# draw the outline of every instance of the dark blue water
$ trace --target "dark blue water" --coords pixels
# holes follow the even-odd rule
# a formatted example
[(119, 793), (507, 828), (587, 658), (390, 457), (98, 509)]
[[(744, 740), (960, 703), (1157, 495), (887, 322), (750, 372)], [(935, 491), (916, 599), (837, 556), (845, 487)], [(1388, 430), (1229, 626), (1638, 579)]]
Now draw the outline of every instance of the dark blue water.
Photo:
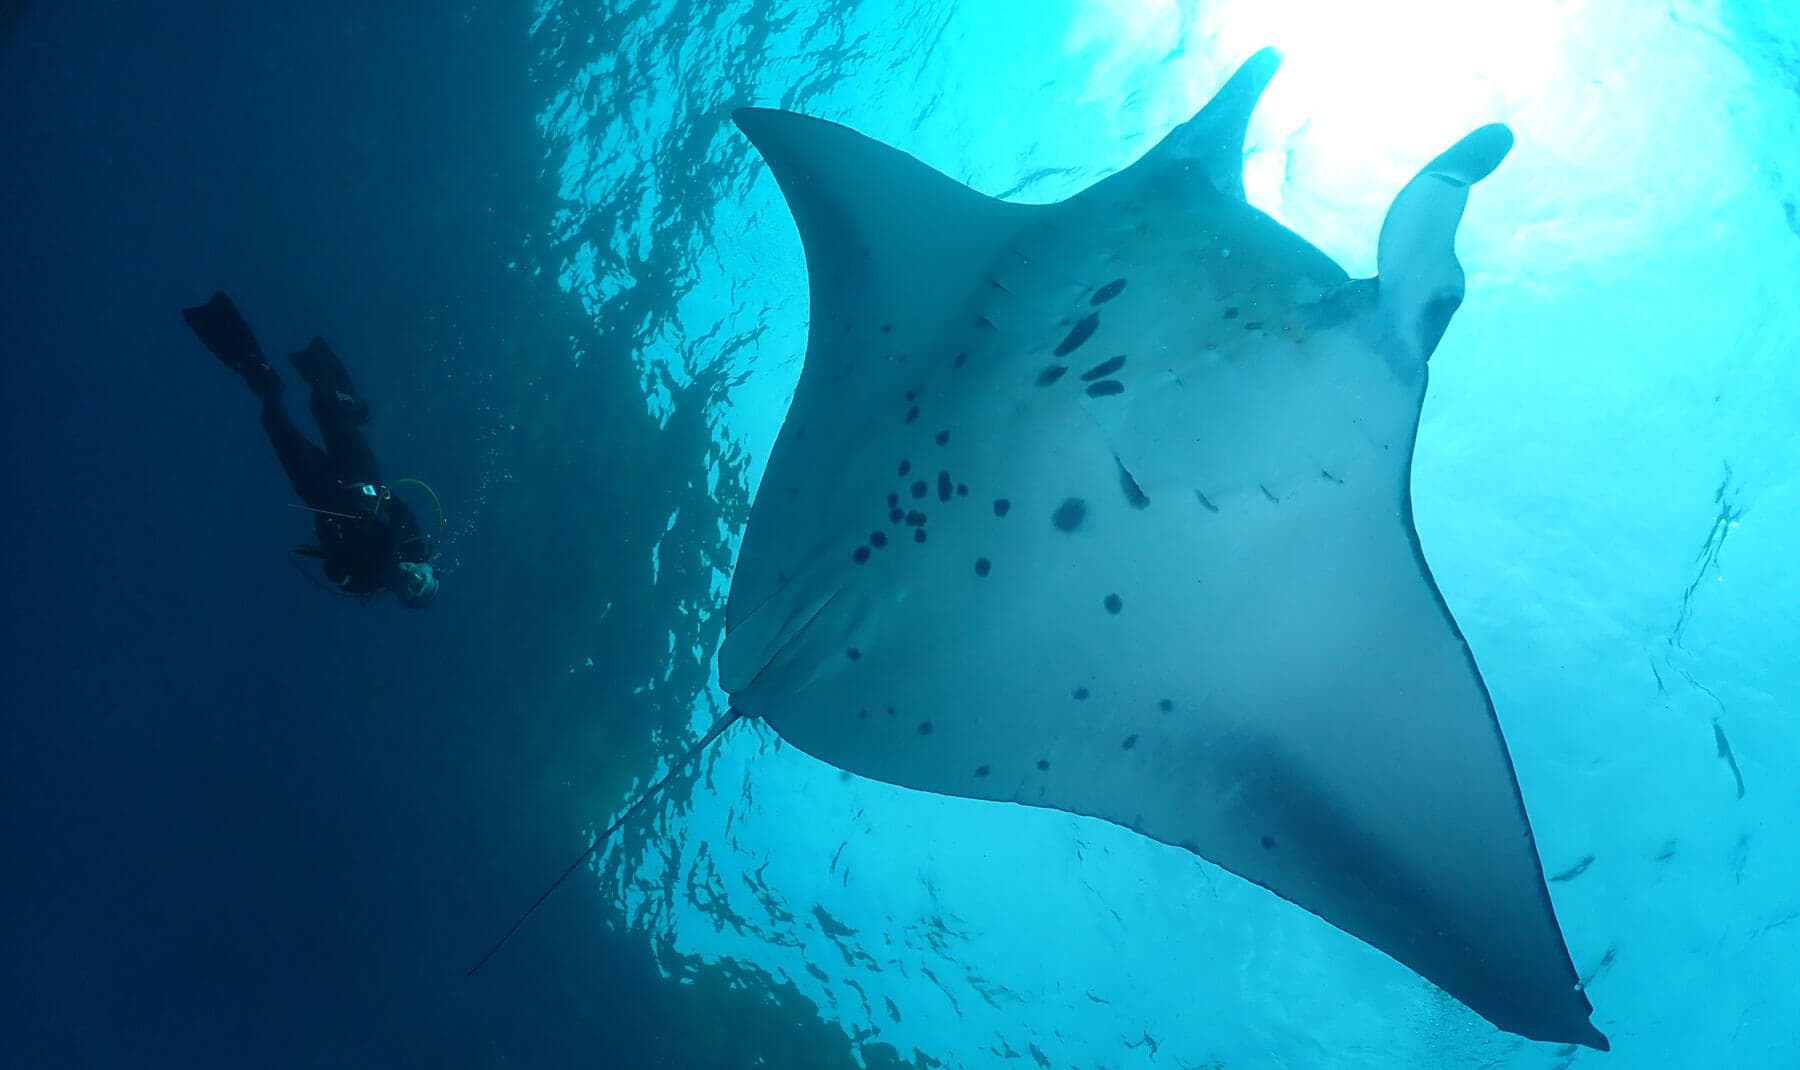
[[(0, 277), (4, 436), (8, 994), (0, 1008), (0, 1063), (16, 1066), (566, 1065), (622, 1059), (672, 1027), (646, 944), (605, 935), (584, 888), (558, 897), (487, 975), (466, 981), (466, 966), (582, 842), (576, 829), (625, 786), (615, 767), (647, 764), (653, 723), (624, 716), (607, 673), (570, 680), (561, 667), (576, 652), (634, 672), (663, 653), (642, 615), (650, 586), (642, 550), (698, 471), (706, 438), (657, 428), (644, 413), (628, 361), (592, 359), (573, 371), (568, 349), (593, 328), (566, 296), (514, 270), (554, 188), (540, 175), (528, 20), (516, 5), (161, 5), (156, 10), (39, 2), (26, 9), (0, 49)], [(339, 601), (300, 580), (282, 554), (310, 535), (257, 424), (255, 399), (195, 342), (177, 313), (219, 288), (230, 290), (273, 355), (329, 338), (377, 409), (371, 437), (391, 476), (418, 475), (440, 489), (451, 520), (445, 593), (431, 613)]]

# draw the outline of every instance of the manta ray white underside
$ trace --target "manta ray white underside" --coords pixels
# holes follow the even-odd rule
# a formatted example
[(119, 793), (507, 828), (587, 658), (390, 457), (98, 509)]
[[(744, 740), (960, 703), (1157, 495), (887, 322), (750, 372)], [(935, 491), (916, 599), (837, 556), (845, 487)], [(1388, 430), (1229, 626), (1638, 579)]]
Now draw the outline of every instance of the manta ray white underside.
[(1397, 196), (1380, 234), (1377, 279), (1352, 280), (1327, 256), (1244, 201), (1241, 168), (1245, 124), (1279, 59), (1268, 50), (1250, 59), (1203, 110), (1136, 163), (1060, 204), (1026, 207), (986, 198), (897, 151), (829, 122), (757, 108), (736, 115), (784, 188), (805, 245), (813, 313), (804, 368), (748, 522), (732, 583), (720, 673), (735, 710), (764, 720), (792, 744), (847, 771), (910, 788), (1091, 814), (1197, 854), (1282, 896), (1395, 958), (1502, 1028), (1533, 1039), (1605, 1047), (1559, 931), (1505, 743), (1476, 664), (1424, 561), (1412, 522), (1408, 475), (1431, 354), (1464, 293), (1453, 241), (1471, 186), (1498, 166), (1513, 140), (1504, 126), (1478, 129), (1425, 167)]

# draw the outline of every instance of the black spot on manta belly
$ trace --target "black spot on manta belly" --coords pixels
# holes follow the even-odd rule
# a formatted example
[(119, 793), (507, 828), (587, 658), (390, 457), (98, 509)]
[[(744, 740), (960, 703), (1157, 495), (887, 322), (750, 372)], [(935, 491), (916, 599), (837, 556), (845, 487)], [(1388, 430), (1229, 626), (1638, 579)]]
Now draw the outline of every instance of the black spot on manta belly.
[(953, 368), (960, 368), (965, 364), (967, 357), (966, 352), (959, 352), (953, 359)]
[(1009, 499), (996, 499), (993, 504), (993, 510), (996, 517), (1005, 517), (1010, 510), (1011, 504)]
[(1126, 358), (1123, 354), (1111, 358), (1095, 366), (1082, 374), (1081, 379), (1088, 382), (1108, 377), (1120, 369), (1125, 364)]
[(1272, 850), (1277, 846), (1277, 842), (1272, 836), (1264, 835), (1260, 837), (1260, 845), (1265, 850)]
[(984, 778), (988, 776), (991, 768), (987, 765), (981, 765), (975, 768), (974, 775), (978, 778)]
[(1134, 748), (1138, 741), (1138, 735), (1132, 734), (1125, 737), (1121, 744), (1122, 749), (1128, 750)]
[(926, 482), (922, 480), (917, 480), (912, 483), (909, 489), (911, 496), (916, 499), (923, 498), (927, 492), (928, 486)]
[(1162, 698), (1158, 704), (1158, 709), (1164, 713), (1172, 711), (1174, 705), (1171, 699), (1167, 698)]
[(949, 441), (950, 433), (947, 429), (938, 431), (934, 437), (936, 444), (940, 445), (945, 445)]
[(905, 415), (904, 422), (909, 424), (915, 421), (919, 414), (919, 407), (913, 404)]
[(878, 549), (884, 547), (888, 541), (885, 533), (878, 530), (871, 533), (869, 540), (872, 546)]
[(1072, 691), (1072, 698), (1076, 701), (1086, 701), (1090, 694), (1089, 689), (1085, 687), (1078, 687)]
[(870, 556), (871, 552), (870, 548), (865, 545), (863, 546), (858, 546), (853, 553), (853, 560), (859, 564), (866, 563)]
[(898, 464), (897, 474), (902, 477), (908, 474), (910, 470), (910, 462), (904, 459)]
[(849, 660), (855, 661), (860, 659), (861, 655), (859, 649), (852, 647), (846, 649), (846, 655)]
[(897, 493), (890, 492), (886, 497), (887, 504), (891, 508), (897, 506), (899, 501), (899, 497)]
[(1230, 320), (1234, 319), (1239, 315), (1240, 309), (1234, 306), (1225, 309), (1222, 319)]
[(937, 491), (940, 501), (948, 502), (953, 494), (953, 485), (947, 470), (940, 470), (937, 477)]
[(1120, 394), (1124, 392), (1124, 385), (1116, 380), (1104, 380), (1090, 384), (1085, 391), (1088, 396), (1095, 398)]
[(989, 575), (991, 570), (991, 563), (989, 559), (985, 557), (981, 557), (976, 560), (974, 567), (975, 573), (981, 577), (985, 577)]
[(1548, 881), (1552, 883), (1569, 881), (1585, 873), (1592, 864), (1597, 860), (1593, 854), (1588, 854), (1571, 867), (1548, 878)]
[(927, 539), (926, 530), (922, 527), (915, 528), (914, 537), (915, 543), (924, 543)]
[(1128, 504), (1134, 509), (1142, 510), (1150, 505), (1150, 500), (1124, 465), (1115, 454), (1115, 461), (1119, 472), (1121, 488)]
[(1064, 500), (1052, 514), (1051, 521), (1058, 530), (1065, 532), (1074, 532), (1081, 524), (1085, 516), (1085, 503), (1082, 499), (1070, 497)]
[(1096, 291), (1090, 300), (1091, 305), (1098, 306), (1117, 297), (1127, 285), (1127, 280), (1119, 278), (1109, 282)]
[(1036, 763), (1036, 768), (1040, 771), (1047, 771), (1051, 765), (1047, 759), (1039, 759)]
[(1094, 312), (1087, 315), (1077, 322), (1064, 339), (1054, 350), (1054, 355), (1059, 358), (1068, 356), (1081, 346), (1094, 334), (1098, 324), (1098, 313)]
[(1105, 598), (1103, 602), (1104, 607), (1109, 614), (1116, 615), (1122, 611), (1122, 599), (1117, 593), (1110, 593)]
[(919, 526), (926, 522), (927, 516), (924, 512), (916, 510), (908, 512), (905, 516), (905, 522), (910, 526)]
[(933, 733), (933, 724), (929, 721), (921, 721), (917, 727), (917, 733), (921, 735), (928, 735)]
[(1043, 387), (1050, 386), (1059, 380), (1067, 371), (1066, 366), (1054, 365), (1046, 368), (1039, 374), (1036, 380), (1036, 385)]

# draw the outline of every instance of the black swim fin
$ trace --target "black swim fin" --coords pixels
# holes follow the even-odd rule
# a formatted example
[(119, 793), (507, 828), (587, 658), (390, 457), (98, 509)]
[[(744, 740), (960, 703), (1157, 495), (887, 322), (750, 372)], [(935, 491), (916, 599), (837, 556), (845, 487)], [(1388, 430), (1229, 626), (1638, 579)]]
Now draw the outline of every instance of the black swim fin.
[(352, 424), (359, 426), (368, 423), (371, 417), (370, 407), (359, 395), (347, 371), (328, 344), (321, 338), (315, 337), (305, 349), (291, 354), (289, 360), (302, 377), (316, 393), (324, 395), (343, 410)]
[(229, 297), (222, 292), (216, 292), (206, 304), (183, 309), (183, 317), (202, 343), (224, 364), (241, 375), (256, 393), (263, 395), (280, 390), (280, 377), (266, 359), (253, 333)]

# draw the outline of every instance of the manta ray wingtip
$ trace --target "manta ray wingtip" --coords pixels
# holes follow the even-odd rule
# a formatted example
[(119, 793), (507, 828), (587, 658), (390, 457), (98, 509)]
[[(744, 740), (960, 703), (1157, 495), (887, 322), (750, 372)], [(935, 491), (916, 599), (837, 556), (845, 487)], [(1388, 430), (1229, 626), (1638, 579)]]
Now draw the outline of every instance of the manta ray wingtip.
[(1281, 53), (1273, 47), (1264, 47), (1245, 60), (1199, 112), (1172, 132), (1137, 165), (1158, 169), (1178, 167), (1184, 172), (1196, 170), (1215, 190), (1242, 201), (1245, 197), (1242, 169), (1247, 127), (1256, 105), (1281, 62)]
[(765, 125), (767, 119), (781, 113), (776, 110), (753, 105), (737, 107), (731, 110), (730, 115), (732, 121), (738, 128), (748, 134), (755, 128)]
[[(1609, 1039), (1584, 1016), (1573, 1032), (1567, 1035), (1556, 1038), (1556, 1042), (1578, 1044), (1602, 1052), (1609, 1052), (1611, 1048)], [(1549, 1038), (1537, 1037), (1541, 1040)]]
[(1247, 124), (1250, 113), (1282, 63), (1282, 53), (1272, 45), (1259, 50), (1243, 61), (1207, 106), (1209, 111), (1219, 105), (1219, 110), (1231, 109), (1238, 125)]

